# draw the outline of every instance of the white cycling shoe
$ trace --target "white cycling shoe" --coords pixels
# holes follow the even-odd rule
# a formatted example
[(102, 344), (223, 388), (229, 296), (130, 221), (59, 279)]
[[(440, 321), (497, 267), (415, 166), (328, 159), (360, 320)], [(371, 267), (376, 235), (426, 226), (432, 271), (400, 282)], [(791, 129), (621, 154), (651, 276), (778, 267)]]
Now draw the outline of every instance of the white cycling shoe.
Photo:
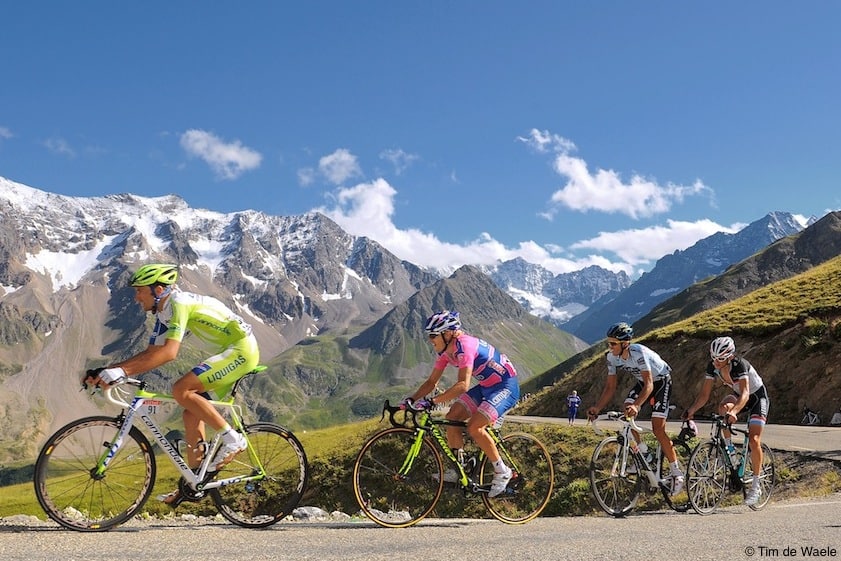
[(495, 472), (492, 481), (490, 490), (487, 497), (493, 498), (501, 494), (506, 488), (513, 476), (513, 471), (507, 467), (505, 472)]

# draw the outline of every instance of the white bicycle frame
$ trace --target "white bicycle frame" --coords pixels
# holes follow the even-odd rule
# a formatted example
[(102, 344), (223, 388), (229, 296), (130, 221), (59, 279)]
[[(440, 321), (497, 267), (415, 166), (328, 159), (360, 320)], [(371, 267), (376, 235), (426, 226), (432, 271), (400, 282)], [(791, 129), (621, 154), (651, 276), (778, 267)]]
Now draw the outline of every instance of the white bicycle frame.
[[(172, 395), (150, 392), (140, 387), (142, 382), (133, 378), (125, 378), (104, 390), (103, 394), (107, 401), (124, 409), (124, 418), (115, 439), (109, 443), (108, 450), (98, 462), (95, 473), (100, 476), (106, 471), (110, 463), (121, 448), (126, 436), (134, 425), (136, 416), (140, 418), (147, 429), (190, 487), (197, 491), (205, 491), (244, 481), (259, 480), (265, 476), (261, 464), (259, 472), (249, 475), (206, 481), (212, 459), (221, 442), (221, 433), (215, 434), (208, 446), (202, 462), (196, 474), (187, 464), (176, 447), (167, 438), (152, 416), (155, 407), (164, 403), (177, 403)], [(242, 428), (238, 408), (231, 399), (224, 401), (210, 400), (210, 404), (228, 411), (237, 428)], [(135, 386), (139, 388), (129, 403), (130, 393), (119, 387), (126, 384)], [(249, 454), (255, 459), (251, 453), (251, 445), (249, 441), (248, 446)], [(243, 434), (247, 441), (247, 435)]]
[[(638, 452), (638, 444), (631, 431), (636, 431), (640, 435), (654, 432), (650, 429), (646, 429), (637, 425), (634, 418), (626, 417), (623, 413), (616, 411), (610, 411), (591, 420), (595, 433), (600, 435), (604, 432), (597, 428), (597, 421), (611, 420), (620, 422), (623, 426), (617, 431), (628, 445), (622, 446), (620, 455), (618, 455), (614, 463), (613, 472), (618, 470), (621, 477), (625, 477), (628, 463), (628, 449)], [(668, 481), (659, 477), (659, 466), (649, 466), (647, 461), (643, 457), (644, 472), (648, 480), (650, 488), (655, 489), (663, 485), (668, 485)], [(657, 448), (659, 453), (652, 452), (656, 460), (663, 453), (658, 441)], [(620, 465), (616, 465), (616, 461), (620, 461)]]

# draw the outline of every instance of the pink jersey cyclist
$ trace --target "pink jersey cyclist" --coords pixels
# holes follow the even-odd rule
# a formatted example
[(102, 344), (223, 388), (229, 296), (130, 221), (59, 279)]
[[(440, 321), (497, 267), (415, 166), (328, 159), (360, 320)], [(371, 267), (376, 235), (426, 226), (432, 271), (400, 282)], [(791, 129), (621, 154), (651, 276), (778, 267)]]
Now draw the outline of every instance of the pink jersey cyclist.
[[(407, 401), (415, 401), (433, 392), (447, 366), (455, 366), (458, 370), (457, 381), (452, 386), (430, 400), (433, 404), (454, 401), (446, 416), (449, 420), (466, 421), (467, 430), (473, 440), (486, 454), (494, 466), (495, 472), (488, 496), (494, 497), (505, 491), (513, 473), (501, 458), (495, 444), (486, 431), (486, 427), (494, 422), (517, 403), (520, 393), (516, 370), (507, 357), (486, 341), (465, 333), (462, 329), (458, 312), (445, 310), (432, 315), (427, 321), (425, 327), (429, 340), (438, 356), (429, 377)], [(447, 437), (450, 447), (456, 450), (461, 449), (464, 444), (462, 429), (457, 426), (447, 426)], [(470, 388), (470, 377), (475, 378), (479, 383)], [(445, 473), (445, 481), (455, 474)]]

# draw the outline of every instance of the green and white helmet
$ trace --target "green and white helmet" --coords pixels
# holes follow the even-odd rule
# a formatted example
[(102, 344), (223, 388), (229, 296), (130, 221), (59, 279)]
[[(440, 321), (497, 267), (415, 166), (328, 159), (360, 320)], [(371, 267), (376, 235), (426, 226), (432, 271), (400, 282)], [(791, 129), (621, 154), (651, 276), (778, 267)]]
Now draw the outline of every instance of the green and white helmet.
[(147, 264), (139, 268), (131, 278), (130, 285), (135, 287), (140, 286), (150, 286), (155, 284), (170, 285), (174, 284), (177, 280), (178, 276), (178, 269), (176, 265), (172, 264)]

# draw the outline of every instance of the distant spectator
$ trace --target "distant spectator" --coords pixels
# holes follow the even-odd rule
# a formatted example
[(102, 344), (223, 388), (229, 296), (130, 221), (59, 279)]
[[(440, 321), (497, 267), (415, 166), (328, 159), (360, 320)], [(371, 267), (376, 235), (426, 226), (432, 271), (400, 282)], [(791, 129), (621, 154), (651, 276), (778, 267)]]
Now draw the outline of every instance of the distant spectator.
[(577, 412), (582, 400), (578, 395), (576, 390), (573, 390), (571, 394), (567, 396), (566, 400), (568, 409), (568, 424), (573, 425), (577, 416)]

